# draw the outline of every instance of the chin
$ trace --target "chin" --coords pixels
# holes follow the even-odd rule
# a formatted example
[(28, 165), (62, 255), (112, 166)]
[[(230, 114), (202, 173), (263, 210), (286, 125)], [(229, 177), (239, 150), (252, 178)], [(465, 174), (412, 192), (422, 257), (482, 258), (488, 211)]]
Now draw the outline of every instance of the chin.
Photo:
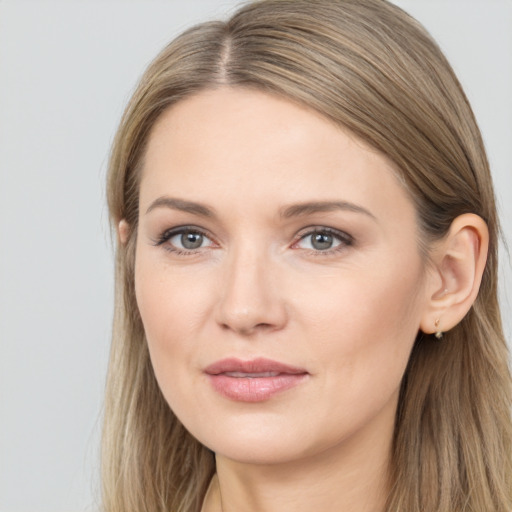
[(305, 456), (304, 446), (298, 442), (285, 441), (282, 435), (274, 439), (255, 434), (254, 436), (239, 438), (235, 435), (230, 439), (221, 440), (219, 439), (210, 444), (209, 448), (213, 450), (217, 457), (221, 457), (235, 461), (242, 464), (267, 465), (286, 464), (297, 460)]
[(350, 428), (345, 436), (342, 428), (334, 432), (325, 432), (308, 423), (304, 418), (287, 421), (268, 414), (265, 418), (245, 417), (230, 418), (226, 421), (211, 422), (211, 426), (208, 430), (201, 426), (190, 431), (198, 441), (214, 452), (217, 456), (243, 464), (266, 465), (272, 465), (292, 463), (318, 455), (342, 443), (344, 439), (350, 438)]
[(284, 463), (295, 460), (304, 454), (304, 450), (308, 443), (304, 441), (309, 437), (309, 433), (300, 430), (300, 423), (284, 421), (276, 415), (270, 414), (256, 415), (252, 414), (246, 415), (241, 414), (225, 418), (206, 419), (201, 422), (187, 422), (185, 417), (182, 422), (189, 432), (202, 444), (220, 456), (242, 463), (253, 464), (273, 464)]

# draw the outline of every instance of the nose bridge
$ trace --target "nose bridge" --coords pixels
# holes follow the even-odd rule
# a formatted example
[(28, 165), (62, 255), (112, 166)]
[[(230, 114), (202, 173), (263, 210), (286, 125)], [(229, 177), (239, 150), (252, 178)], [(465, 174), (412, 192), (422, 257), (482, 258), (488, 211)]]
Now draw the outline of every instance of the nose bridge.
[(276, 277), (275, 261), (264, 247), (255, 247), (255, 244), (245, 243), (233, 248), (226, 261), (225, 271), (223, 275), (218, 314), (218, 322), (224, 327), (240, 333), (251, 334), (257, 330), (273, 330), (281, 328), (286, 320), (286, 312), (283, 298), (280, 294)]

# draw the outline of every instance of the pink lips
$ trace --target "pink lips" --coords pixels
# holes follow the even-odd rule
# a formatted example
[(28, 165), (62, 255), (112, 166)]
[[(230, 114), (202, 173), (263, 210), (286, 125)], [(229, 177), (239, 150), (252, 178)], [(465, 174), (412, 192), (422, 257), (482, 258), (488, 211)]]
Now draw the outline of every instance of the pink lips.
[(214, 389), (223, 396), (236, 401), (251, 402), (257, 402), (267, 400), (274, 395), (297, 385), (305, 379), (308, 374), (306, 370), (267, 359), (261, 358), (248, 361), (244, 361), (234, 358), (229, 358), (213, 363), (204, 370), (207, 375)]

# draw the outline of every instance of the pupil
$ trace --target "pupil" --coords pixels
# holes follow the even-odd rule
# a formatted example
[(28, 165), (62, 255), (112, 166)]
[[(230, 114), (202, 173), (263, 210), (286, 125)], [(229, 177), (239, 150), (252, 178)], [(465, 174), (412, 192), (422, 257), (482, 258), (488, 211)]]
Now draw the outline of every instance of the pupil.
[(199, 233), (188, 232), (181, 235), (181, 242), (184, 248), (189, 249), (196, 249), (202, 246), (203, 240), (203, 236)]
[(331, 248), (333, 243), (333, 236), (325, 233), (317, 233), (312, 236), (312, 245), (315, 249), (320, 250), (325, 250)]

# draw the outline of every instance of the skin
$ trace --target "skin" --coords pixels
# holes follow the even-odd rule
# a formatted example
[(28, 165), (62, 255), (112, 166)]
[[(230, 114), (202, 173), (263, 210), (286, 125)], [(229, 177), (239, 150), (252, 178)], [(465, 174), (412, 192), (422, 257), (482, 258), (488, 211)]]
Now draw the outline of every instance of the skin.
[[(140, 214), (137, 236), (135, 282), (137, 299), (157, 380), (168, 403), (185, 427), (216, 454), (217, 472), (204, 503), (203, 511), (313, 511), (376, 512), (383, 509), (388, 487), (388, 465), (399, 387), (419, 328), (434, 330), (433, 290), (439, 290), (438, 307), (446, 308), (452, 293), (438, 272), (429, 272), (419, 249), (415, 209), (389, 161), (349, 134), (306, 107), (261, 92), (225, 87), (200, 93), (178, 103), (163, 114), (151, 133), (140, 186)], [(213, 390), (204, 367), (228, 356), (246, 360), (263, 357), (305, 369), (308, 376), (298, 385), (259, 403), (233, 401)], [(202, 245), (193, 251), (181, 248), (181, 235), (164, 238), (166, 231), (184, 225), (204, 233)], [(312, 244), (311, 229), (336, 231), (331, 249), (321, 251)], [(344, 202), (341, 208), (303, 210), (289, 206), (331, 201)], [(184, 200), (208, 208), (208, 216), (199, 208), (183, 210)], [(178, 198), (182, 203), (171, 203), (164, 198)], [(475, 245), (465, 228), (464, 235)]]

